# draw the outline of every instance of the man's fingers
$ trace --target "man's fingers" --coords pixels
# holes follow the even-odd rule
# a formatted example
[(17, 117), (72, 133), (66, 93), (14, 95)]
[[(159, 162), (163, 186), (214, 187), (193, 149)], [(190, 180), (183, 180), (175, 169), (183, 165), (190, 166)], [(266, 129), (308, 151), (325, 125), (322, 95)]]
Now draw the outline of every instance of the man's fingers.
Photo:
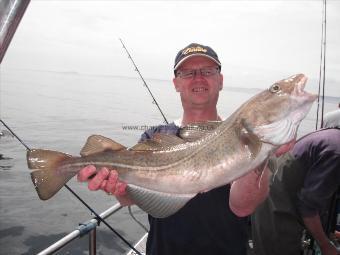
[(93, 175), (96, 171), (96, 170), (95, 166), (91, 165), (84, 167), (82, 170), (81, 169), (77, 175), (77, 179), (79, 182), (83, 182), (88, 180), (89, 177)]
[(109, 175), (108, 179), (104, 188), (104, 191), (108, 192), (106, 193), (111, 193), (111, 194), (115, 193), (117, 181), (118, 179), (118, 175), (117, 171), (111, 170), (109, 174)]
[(106, 183), (107, 185), (107, 180), (103, 180), (103, 181), (100, 186), (100, 189), (105, 191)]
[(116, 187), (114, 194), (114, 195), (118, 196), (122, 196), (126, 194), (126, 188), (127, 184), (122, 182), (117, 182)]
[(88, 182), (88, 188), (91, 190), (96, 190), (100, 189), (103, 181), (106, 180), (109, 174), (109, 170), (106, 168), (102, 168), (94, 177), (93, 179)]

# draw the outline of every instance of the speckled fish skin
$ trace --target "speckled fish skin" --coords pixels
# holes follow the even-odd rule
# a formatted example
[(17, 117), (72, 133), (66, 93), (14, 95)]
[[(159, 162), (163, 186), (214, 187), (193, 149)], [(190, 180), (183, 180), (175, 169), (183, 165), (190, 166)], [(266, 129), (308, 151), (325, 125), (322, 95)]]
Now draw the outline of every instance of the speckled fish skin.
[[(107, 151), (84, 157), (71, 157), (59, 163), (57, 170), (59, 176), (68, 176), (66, 181), (73, 176), (86, 165), (94, 165), (99, 168), (104, 166), (118, 171), (119, 179), (134, 187), (139, 187), (158, 192), (176, 195), (187, 194), (197, 194), (231, 182), (259, 166), (281, 145), (288, 143), (295, 138), (297, 129), (301, 121), (309, 111), (316, 96), (303, 90), (307, 79), (302, 73), (275, 83), (269, 88), (251, 98), (212, 132), (195, 141), (182, 143), (162, 150), (148, 151), (135, 151), (129, 150)], [(33, 180), (37, 184), (41, 180)], [(32, 154), (32, 160), (36, 157)]]
[[(298, 125), (308, 112), (316, 96), (303, 91), (306, 80), (305, 76), (301, 74), (277, 82), (268, 89), (253, 97), (244, 104), (232, 115), (227, 119), (212, 133), (196, 141), (178, 145), (162, 151), (130, 151), (106, 152), (99, 155), (79, 159), (81, 166), (71, 167), (77, 169), (89, 164), (93, 164), (99, 167), (104, 166), (117, 169), (120, 179), (128, 183), (167, 193), (196, 193), (214, 188), (230, 182), (245, 174), (259, 165), (279, 146), (289, 142), (295, 138)], [(280, 135), (276, 131), (282, 132), (278, 127), (271, 131), (272, 140), (262, 142), (267, 137), (260, 137), (256, 135), (256, 129), (273, 123), (286, 124), (284, 128), (292, 131), (278, 140), (274, 138)], [(243, 120), (249, 125), (248, 129), (253, 129), (254, 134), (251, 142), (252, 150), (249, 149), (249, 144), (241, 139), (242, 134), (245, 130)], [(72, 158), (70, 164), (64, 166), (69, 169), (74, 162)], [(276, 86), (280, 87), (275, 93)]]

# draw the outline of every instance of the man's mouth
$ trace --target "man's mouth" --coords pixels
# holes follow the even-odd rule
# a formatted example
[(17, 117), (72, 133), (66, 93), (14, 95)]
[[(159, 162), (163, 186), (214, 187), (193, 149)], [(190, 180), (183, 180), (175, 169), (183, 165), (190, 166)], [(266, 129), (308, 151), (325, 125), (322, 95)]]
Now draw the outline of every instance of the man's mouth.
[(199, 93), (208, 91), (208, 89), (204, 87), (196, 87), (192, 89), (192, 93), (193, 92)]

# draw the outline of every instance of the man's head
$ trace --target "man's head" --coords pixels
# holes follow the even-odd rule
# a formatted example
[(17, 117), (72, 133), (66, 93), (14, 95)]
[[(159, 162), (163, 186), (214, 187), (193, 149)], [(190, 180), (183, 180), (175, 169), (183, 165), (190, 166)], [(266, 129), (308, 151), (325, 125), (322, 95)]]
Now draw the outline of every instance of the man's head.
[(178, 54), (176, 55), (174, 67), (174, 73), (178, 69), (183, 62), (192, 57), (197, 56), (202, 56), (208, 58), (212, 60), (221, 68), (221, 64), (215, 51), (210, 47), (195, 43), (192, 43), (187, 46), (178, 52)]
[(175, 59), (174, 69), (175, 77), (173, 80), (176, 90), (181, 96), (182, 103), (184, 110), (196, 108), (197, 109), (216, 109), (217, 99), (218, 101), (219, 92), (223, 87), (223, 77), (220, 73), (221, 68), (221, 64), (215, 51), (210, 47), (202, 45), (196, 43), (192, 43), (183, 49), (179, 51)]

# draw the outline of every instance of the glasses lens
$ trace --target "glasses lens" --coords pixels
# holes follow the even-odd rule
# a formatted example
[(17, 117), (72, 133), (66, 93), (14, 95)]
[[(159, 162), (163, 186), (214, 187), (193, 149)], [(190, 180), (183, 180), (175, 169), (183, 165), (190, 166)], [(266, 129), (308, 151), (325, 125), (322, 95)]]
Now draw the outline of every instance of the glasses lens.
[(199, 69), (185, 70), (181, 70), (177, 72), (177, 76), (184, 79), (191, 78), (197, 74), (199, 72), (200, 72), (202, 76), (206, 77), (211, 76), (219, 72), (219, 68), (217, 67), (204, 67), (206, 68)]
[(216, 74), (218, 70), (216, 67), (208, 67), (210, 68), (206, 68), (200, 69), (202, 76), (210, 76)]
[(190, 78), (194, 76), (195, 70), (182, 70), (177, 72), (177, 76), (179, 76), (181, 78)]

